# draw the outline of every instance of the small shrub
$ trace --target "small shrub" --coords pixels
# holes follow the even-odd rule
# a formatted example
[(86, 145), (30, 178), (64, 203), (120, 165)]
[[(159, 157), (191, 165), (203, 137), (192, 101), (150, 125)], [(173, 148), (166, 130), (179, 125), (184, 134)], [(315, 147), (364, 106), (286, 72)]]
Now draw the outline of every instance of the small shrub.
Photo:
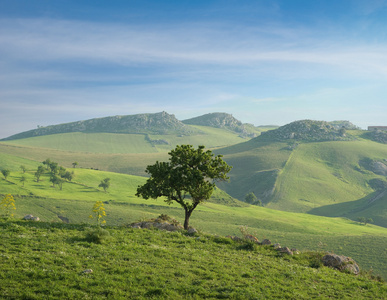
[(242, 245), (238, 246), (238, 248), (236, 249), (241, 250), (254, 251), (256, 248), (257, 244), (254, 242), (250, 240), (244, 240)]
[(100, 227), (98, 227), (98, 228), (87, 231), (85, 239), (86, 241), (95, 243), (100, 244), (101, 244), (106, 241), (110, 238), (110, 234), (107, 230)]
[(322, 256), (323, 258), (324, 254), (323, 252), (309, 252), (307, 253), (306, 253), (308, 261), (309, 261), (309, 267), (319, 269), (317, 268), (321, 268), (323, 265)]

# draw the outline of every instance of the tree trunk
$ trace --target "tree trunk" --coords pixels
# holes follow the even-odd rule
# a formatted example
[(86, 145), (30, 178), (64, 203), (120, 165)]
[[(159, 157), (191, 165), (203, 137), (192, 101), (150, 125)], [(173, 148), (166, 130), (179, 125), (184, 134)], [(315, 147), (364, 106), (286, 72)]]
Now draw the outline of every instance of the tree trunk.
[(188, 230), (189, 224), (189, 219), (193, 211), (194, 210), (191, 210), (185, 209), (185, 214), (184, 229), (187, 230)]

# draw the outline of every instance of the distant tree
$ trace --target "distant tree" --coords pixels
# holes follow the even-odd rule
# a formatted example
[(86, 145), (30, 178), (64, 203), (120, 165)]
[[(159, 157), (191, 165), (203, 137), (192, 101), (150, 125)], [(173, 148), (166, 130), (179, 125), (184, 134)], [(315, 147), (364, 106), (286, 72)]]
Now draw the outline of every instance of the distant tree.
[(10, 170), (6, 169), (2, 169), (4, 170), (1, 170), (1, 172), (3, 175), (5, 179), (6, 181), (7, 179), (7, 178), (10, 174), (11, 173)]
[(62, 178), (66, 180), (71, 181), (73, 178), (73, 174), (75, 173), (67, 171), (65, 173), (61, 175)]
[(107, 190), (110, 186), (110, 178), (106, 178), (102, 180), (101, 183), (97, 186), (103, 188), (106, 193), (107, 191)]
[(47, 170), (51, 169), (50, 168), (51, 161), (48, 157), (46, 160), (41, 163), (44, 165), (45, 165)]
[(228, 180), (226, 174), (231, 170), (230, 166), (222, 160), (221, 155), (214, 157), (210, 150), (204, 151), (204, 146), (200, 146), (196, 150), (190, 145), (182, 145), (177, 147), (169, 153), (170, 157), (168, 162), (157, 162), (153, 165), (146, 166), (146, 173), (150, 174), (150, 177), (144, 185), (138, 187), (136, 195), (145, 199), (163, 197), (167, 197), (164, 201), (170, 204), (174, 201), (180, 204), (185, 210), (185, 215), (184, 228), (187, 230), (189, 226), (189, 220), (192, 213), (199, 204), (209, 199), (215, 187), (215, 180)]
[(253, 204), (257, 199), (257, 198), (253, 192), (249, 192), (251, 193), (246, 194), (245, 198), (245, 202), (251, 204)]
[(262, 206), (262, 203), (260, 199), (257, 199), (257, 198), (253, 192), (249, 192), (251, 193), (246, 194), (245, 198), (245, 202), (250, 204), (255, 205)]
[(56, 174), (58, 173), (59, 169), (58, 163), (56, 162), (51, 162), (49, 165), (49, 167), (51, 171), (51, 173), (55, 175)]
[(23, 165), (21, 165), (20, 168), (24, 174), (26, 171), (26, 167)]
[(367, 225), (369, 222), (370, 224), (374, 222), (372, 218), (359, 217), (358, 216), (357, 221), (364, 224), (365, 225)]
[(50, 183), (51, 181), (53, 183), (53, 187), (55, 187), (55, 185), (58, 185), (61, 191), (62, 189), (62, 188), (64, 180), (61, 178), (55, 175), (52, 175), (50, 178)]
[(76, 168), (77, 164), (78, 166), (78, 161), (77, 163), (76, 161), (72, 163), (73, 168)]
[(21, 181), (23, 188), (26, 181), (26, 177), (24, 176), (23, 175), (20, 179), (20, 183)]
[(58, 173), (61, 177), (64, 173), (65, 175), (66, 169), (62, 166), (60, 166), (58, 170)]
[(40, 180), (41, 175), (44, 173), (44, 168), (41, 164), (39, 167), (38, 165), (38, 168), (34, 175), (36, 177), (36, 181), (39, 182)]

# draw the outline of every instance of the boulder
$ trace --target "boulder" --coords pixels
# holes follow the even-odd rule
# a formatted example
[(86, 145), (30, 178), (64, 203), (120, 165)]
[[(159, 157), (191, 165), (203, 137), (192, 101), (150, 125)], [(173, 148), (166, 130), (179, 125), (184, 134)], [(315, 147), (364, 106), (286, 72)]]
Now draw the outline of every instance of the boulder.
[(276, 250), (282, 254), (294, 255), (293, 254), (293, 252), (287, 247), (282, 247), (284, 248), (279, 248)]
[(350, 257), (342, 256), (334, 254), (326, 254), (322, 259), (324, 265), (330, 267), (331, 267), (340, 271), (348, 272), (353, 274), (358, 275), (360, 271), (360, 269), (356, 262), (351, 258)]
[(39, 217), (35, 217), (31, 214), (29, 214), (25, 216), (24, 215), (23, 220), (37, 221), (40, 221), (40, 218)]

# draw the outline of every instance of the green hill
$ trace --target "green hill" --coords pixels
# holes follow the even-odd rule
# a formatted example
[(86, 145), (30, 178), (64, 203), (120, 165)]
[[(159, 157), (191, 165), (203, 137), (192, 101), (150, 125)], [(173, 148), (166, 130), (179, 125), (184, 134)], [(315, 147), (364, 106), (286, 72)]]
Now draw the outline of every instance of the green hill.
[[(2, 196), (9, 193), (15, 196), (17, 210), (14, 214), (18, 219), (29, 213), (40, 217), (42, 221), (80, 223), (92, 223), (88, 218), (95, 201), (104, 201), (107, 213), (106, 218), (108, 225), (121, 225), (137, 221), (146, 218), (153, 218), (161, 214), (166, 214), (180, 221), (184, 220), (184, 210), (176, 204), (169, 206), (161, 200), (145, 200), (135, 197), (136, 187), (146, 181), (144, 177), (77, 168), (68, 170), (74, 171), (73, 181), (64, 183), (61, 189), (57, 187), (53, 187), (48, 174), (43, 175), (40, 182), (34, 181), (34, 173), (40, 163), (9, 154), (1, 153), (0, 160), (11, 172), (7, 180), (0, 179), (0, 192)], [(327, 250), (353, 257), (364, 269), (368, 269), (372, 266), (376, 273), (387, 278), (387, 262), (379, 257), (387, 257), (385, 246), (387, 242), (387, 229), (371, 225), (365, 226), (347, 219), (329, 218), (311, 215), (274, 210), (267, 208), (247, 205), (232, 198), (220, 189), (216, 189), (211, 201), (197, 207), (191, 218), (191, 225), (202, 231), (223, 236), (230, 235), (240, 235), (240, 226), (248, 226), (249, 230), (261, 239), (266, 238), (293, 248), (315, 250)], [(106, 177), (111, 178), (111, 185), (107, 193), (98, 188), (98, 184)], [(23, 174), (19, 166), (26, 165), (27, 171)], [(24, 184), (19, 180), (23, 176), (27, 177)]]
[[(360, 216), (375, 218), (375, 224), (387, 227), (387, 215), (384, 195), (377, 197), (383, 190), (386, 180), (386, 175), (376, 168), (387, 169), (386, 161), (387, 155), (387, 149), (385, 145), (361, 138), (362, 131), (347, 131), (346, 136), (352, 139), (348, 141), (328, 141), (336, 131), (322, 131), (318, 139), (323, 141), (314, 141), (315, 138), (309, 139), (310, 130), (305, 130), (308, 126), (297, 126), (303, 135), (287, 127), (267, 132), (256, 138), (244, 143), (220, 149), (216, 152), (224, 155), (225, 160), (234, 167), (230, 173), (230, 183), (219, 185), (233, 197), (243, 200), (246, 194), (252, 192), (269, 208), (298, 212), (308, 212), (328, 216), (344, 216), (355, 220)], [(296, 141), (287, 138), (290, 131), (303, 139)], [(372, 165), (366, 165), (367, 160)]]

